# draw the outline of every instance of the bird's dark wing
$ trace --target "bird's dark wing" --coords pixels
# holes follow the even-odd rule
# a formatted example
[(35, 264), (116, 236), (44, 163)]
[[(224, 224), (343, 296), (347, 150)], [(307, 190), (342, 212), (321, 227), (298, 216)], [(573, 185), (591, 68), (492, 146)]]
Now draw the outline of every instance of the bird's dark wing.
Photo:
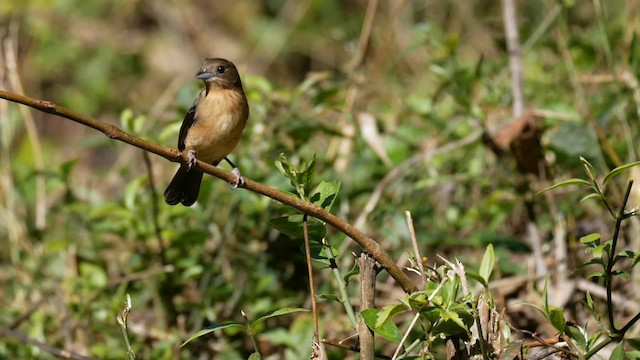
[(178, 142), (178, 149), (181, 151), (185, 149), (185, 145), (184, 142), (188, 131), (195, 121), (196, 112), (196, 108), (202, 94), (199, 94), (194, 103), (185, 116), (182, 124), (180, 130)]

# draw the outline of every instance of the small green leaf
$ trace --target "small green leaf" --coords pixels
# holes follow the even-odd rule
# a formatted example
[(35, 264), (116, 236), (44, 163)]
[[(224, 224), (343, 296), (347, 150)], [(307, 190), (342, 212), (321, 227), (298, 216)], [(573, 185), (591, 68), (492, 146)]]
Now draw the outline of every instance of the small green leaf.
[(602, 259), (599, 257), (597, 258), (593, 258), (590, 260), (577, 266), (576, 269), (576, 270), (592, 265), (599, 265), (604, 266)]
[(378, 312), (377, 318), (375, 326), (378, 327), (382, 326), (384, 322), (392, 320), (395, 316), (403, 312), (407, 311), (407, 307), (403, 304), (395, 304), (386, 306)]
[(495, 263), (495, 256), (493, 246), (491, 243), (487, 247), (483, 257), (481, 263), (479, 271), (479, 275), (485, 280), (485, 283), (488, 283)]
[(259, 318), (252, 322), (251, 326), (252, 330), (259, 324), (267, 319), (292, 313), (301, 312), (308, 312), (309, 310), (302, 308), (282, 308), (267, 313), (259, 317)]
[(617, 167), (608, 173), (605, 177), (603, 181), (603, 185), (618, 175), (622, 172), (630, 168), (635, 166), (640, 165), (640, 161), (639, 161), (627, 164)]
[(586, 244), (599, 243), (601, 239), (601, 235), (597, 233), (591, 233), (580, 238), (580, 242), (584, 244)]
[(584, 158), (585, 157), (580, 156), (580, 160), (583, 165), (585, 172), (587, 175), (591, 180), (592, 184), (596, 184), (597, 183), (595, 173), (594, 167), (590, 164), (591, 163)]
[(358, 264), (358, 262), (356, 261), (351, 269), (348, 273), (343, 276), (344, 284), (345, 287), (348, 286), (350, 279), (354, 276), (359, 275), (360, 271)]
[(375, 325), (377, 321), (378, 310), (374, 309), (366, 309), (359, 314), (364, 320), (366, 324), (372, 331), (386, 339), (395, 343), (400, 343), (402, 338), (402, 334), (394, 323), (390, 320), (386, 321), (377, 327)]
[(599, 271), (596, 271), (591, 273), (586, 276), (586, 279), (597, 278), (603, 277), (604, 276), (603, 272)]
[(338, 296), (334, 294), (322, 294), (317, 296), (318, 298), (328, 300), (336, 301), (341, 303), (341, 302)]
[(620, 342), (614, 349), (611, 354), (609, 359), (612, 360), (624, 360), (625, 358), (625, 354), (623, 346), (623, 342)]
[(640, 338), (629, 338), (627, 339), (626, 339), (628, 343), (632, 348), (636, 350), (640, 350)]
[(543, 293), (543, 312), (545, 316), (545, 317), (549, 318), (549, 312), (550, 310), (548, 302), (548, 284), (549, 278), (548, 275), (545, 281)]
[[(268, 223), (277, 230), (290, 237), (293, 239), (303, 239), (303, 221), (304, 215), (300, 214), (296, 214), (272, 219)], [(318, 220), (312, 217), (308, 217), (307, 219), (309, 239), (314, 241), (319, 242), (326, 236), (326, 226)]]
[(629, 274), (621, 270), (615, 270), (611, 272), (612, 276), (618, 276), (626, 280), (628, 280), (630, 279)]
[(248, 360), (260, 360), (262, 359), (260, 353), (256, 352), (252, 353), (248, 358)]
[(296, 175), (296, 170), (295, 168), (283, 153), (281, 153), (278, 160), (275, 161), (275, 165), (280, 171), (284, 175), (290, 180), (291, 185), (295, 188), (297, 188)]
[(341, 184), (339, 181), (334, 181), (328, 182), (323, 180), (316, 188), (314, 194), (311, 196), (310, 201), (315, 204), (322, 207), (327, 211), (330, 211), (337, 197)]
[(591, 295), (587, 290), (585, 297), (586, 297), (585, 302), (586, 308), (598, 323), (601, 323), (601, 319), (600, 315), (597, 311)]
[(488, 287), (488, 282), (479, 274), (470, 270), (466, 270), (465, 273), (467, 277), (477, 281), (485, 287)]
[(182, 347), (195, 339), (215, 331), (233, 327), (236, 328), (240, 328), (244, 329), (245, 325), (239, 323), (233, 322), (225, 322), (221, 323), (217, 323), (210, 326), (197, 332), (180, 345)]
[(553, 185), (547, 188), (536, 193), (535, 195), (538, 195), (544, 192), (545, 192), (561, 187), (573, 185), (582, 185), (591, 186), (593, 185), (589, 182), (583, 179), (577, 178), (573, 178)]
[(587, 336), (586, 331), (582, 327), (571, 325), (566, 325), (564, 331), (569, 337), (574, 340), (577, 345), (579, 349), (586, 353), (587, 350)]
[(549, 312), (549, 316), (548, 317), (552, 325), (560, 332), (564, 332), (566, 322), (563, 313), (563, 309), (555, 307), (551, 307)]
[(585, 196), (582, 198), (581, 198), (579, 202), (581, 203), (593, 198), (602, 199), (604, 199), (604, 197), (602, 194), (595, 192), (594, 193), (590, 193)]

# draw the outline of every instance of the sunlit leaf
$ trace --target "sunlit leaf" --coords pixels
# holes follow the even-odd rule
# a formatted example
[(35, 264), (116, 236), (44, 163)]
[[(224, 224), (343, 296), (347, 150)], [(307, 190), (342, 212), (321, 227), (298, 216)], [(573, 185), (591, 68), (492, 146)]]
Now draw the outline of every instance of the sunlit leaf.
[(584, 244), (590, 244), (595, 242), (599, 242), (601, 238), (601, 235), (597, 233), (591, 233), (580, 238), (580, 242)]
[(635, 166), (640, 165), (640, 161), (639, 161), (627, 164), (617, 167), (609, 172), (605, 177), (603, 181), (603, 184), (605, 184), (612, 179), (624, 171), (630, 168)]
[[(293, 239), (303, 239), (303, 220), (304, 216), (301, 214), (296, 214), (272, 219), (268, 223), (277, 230), (290, 237)], [(319, 242), (326, 236), (326, 226), (320, 221), (312, 217), (307, 217), (307, 222), (309, 239), (314, 241)]]
[(310, 201), (315, 204), (322, 207), (327, 211), (330, 211), (336, 199), (341, 185), (340, 181), (334, 181), (328, 182), (323, 180), (316, 188), (314, 194), (310, 197)]
[(244, 324), (233, 322), (224, 322), (222, 323), (217, 323), (210, 326), (197, 332), (186, 340), (186, 341), (181, 344), (181, 347), (185, 346), (188, 343), (192, 341), (197, 338), (201, 337), (215, 331), (221, 330), (227, 328), (245, 328)]
[(595, 198), (599, 199), (603, 199), (603, 195), (596, 192), (592, 193), (590, 193), (580, 199), (580, 203), (587, 201), (587, 200)]
[(624, 342), (620, 342), (614, 349), (611, 354), (609, 358), (611, 360), (624, 360), (625, 358), (625, 354), (623, 346)]
[(263, 315), (258, 318), (252, 322), (251, 327), (253, 330), (259, 324), (270, 318), (298, 312), (308, 312), (309, 310), (302, 308), (282, 308), (280, 309), (274, 310)]
[(571, 178), (573, 179), (566, 180), (553, 185), (538, 192), (534, 195), (538, 195), (540, 194), (557, 188), (562, 187), (573, 185), (584, 185), (589, 186), (593, 185), (589, 182), (583, 179), (577, 178)]
[(402, 339), (402, 335), (398, 328), (392, 321), (388, 320), (384, 322), (379, 326), (376, 326), (378, 315), (378, 310), (374, 309), (366, 309), (359, 314), (363, 319), (368, 327), (377, 334), (381, 336), (386, 339), (395, 343), (399, 343)]
[(551, 307), (549, 310), (549, 314), (548, 317), (551, 323), (559, 332), (563, 332), (565, 328), (565, 320), (563, 312), (563, 309), (555, 307)]
[(486, 249), (480, 265), (479, 274), (485, 281), (488, 284), (495, 262), (495, 256), (493, 246), (492, 244), (489, 244)]

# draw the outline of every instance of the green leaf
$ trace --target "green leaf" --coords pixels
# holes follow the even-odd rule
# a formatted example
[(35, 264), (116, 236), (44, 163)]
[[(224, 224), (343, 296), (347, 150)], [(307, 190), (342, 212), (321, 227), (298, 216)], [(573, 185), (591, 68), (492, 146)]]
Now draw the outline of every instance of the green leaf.
[[(440, 311), (439, 318), (435, 323), (432, 333), (440, 333), (446, 336), (456, 335), (461, 333), (468, 332), (473, 322), (473, 318), (470, 309), (464, 304), (457, 304), (445, 311)], [(433, 314), (430, 314), (426, 317), (433, 319)]]
[(328, 182), (323, 180), (316, 188), (314, 194), (311, 196), (310, 201), (315, 204), (323, 208), (327, 211), (330, 211), (336, 199), (341, 185), (340, 181), (334, 181)]
[(591, 233), (580, 238), (580, 242), (584, 244), (590, 244), (595, 243), (599, 244), (599, 243), (601, 239), (601, 235), (597, 233)]
[(597, 278), (603, 277), (604, 275), (604, 273), (600, 271), (596, 271), (591, 273), (586, 276), (586, 279)]
[(488, 287), (488, 283), (481, 275), (470, 270), (466, 270), (465, 273), (467, 277), (477, 281), (483, 285), (484, 287)]
[(564, 332), (566, 322), (563, 313), (563, 308), (551, 307), (549, 312), (549, 316), (548, 317), (552, 325), (560, 332)]
[(248, 358), (248, 360), (260, 360), (262, 359), (260, 353), (256, 352), (252, 353)]
[(629, 338), (627, 339), (626, 339), (628, 343), (632, 348), (636, 350), (640, 350), (640, 338)]
[(625, 358), (625, 354), (623, 346), (623, 342), (620, 342), (614, 349), (611, 354), (609, 359), (612, 360), (624, 360)]
[(343, 278), (345, 285), (344, 284), (345, 287), (348, 286), (350, 279), (354, 276), (359, 275), (360, 271), (358, 264), (358, 262), (356, 261), (351, 269), (348, 273), (343, 276)]
[(377, 327), (381, 326), (384, 322), (392, 320), (395, 316), (403, 312), (407, 311), (407, 307), (403, 304), (395, 304), (386, 306), (378, 312), (377, 318), (375, 326)]
[(234, 322), (225, 322), (221, 323), (216, 323), (208, 327), (197, 332), (180, 345), (182, 347), (195, 339), (215, 331), (221, 330), (227, 328), (231, 328), (231, 327), (244, 329), (246, 327), (243, 324)]
[(487, 247), (483, 257), (481, 263), (479, 271), (479, 275), (484, 279), (486, 283), (488, 283), (495, 263), (495, 256), (493, 246), (491, 243)]
[(580, 199), (579, 203), (581, 203), (593, 198), (604, 199), (604, 197), (602, 194), (595, 192), (594, 193), (590, 193)]
[(543, 312), (545, 316), (545, 317), (549, 318), (549, 312), (550, 310), (548, 302), (548, 284), (549, 278), (548, 275), (545, 281), (543, 293)]
[(599, 258), (593, 258), (590, 260), (584, 263), (580, 264), (576, 267), (576, 270), (592, 265), (599, 265), (604, 266), (602, 259), (598, 257)]
[(615, 270), (611, 272), (612, 276), (618, 276), (626, 280), (628, 280), (630, 279), (629, 274), (621, 270)]
[(299, 185), (299, 189), (300, 195), (302, 199), (309, 200), (311, 192), (311, 186), (313, 179), (315, 171), (316, 158), (316, 154), (314, 153), (310, 161), (302, 165), (297, 177), (297, 181)]
[[(300, 214), (296, 214), (272, 219), (268, 223), (277, 230), (294, 239), (303, 239), (303, 221), (304, 215)], [(307, 217), (308, 225), (308, 231), (309, 239), (315, 241), (319, 242), (326, 236), (326, 226), (320, 221), (312, 217)]]
[(584, 158), (585, 157), (580, 156), (580, 161), (583, 165), (585, 172), (591, 181), (591, 185), (597, 184), (594, 167), (590, 164), (591, 163)]
[(584, 328), (578, 326), (570, 325), (566, 325), (564, 331), (569, 337), (574, 340), (579, 349), (586, 353), (587, 350), (587, 334)]
[(341, 303), (340, 299), (337, 295), (333, 294), (323, 294), (316, 296), (321, 299), (330, 300), (336, 301)]
[(374, 309), (366, 309), (359, 314), (363, 319), (368, 327), (377, 334), (381, 336), (386, 339), (395, 343), (400, 343), (402, 337), (401, 333), (397, 327), (392, 321), (388, 320), (384, 322), (379, 326), (375, 326), (377, 321), (378, 315), (378, 310)]
[(291, 185), (295, 188), (297, 188), (296, 173), (296, 169), (287, 158), (283, 153), (281, 153), (278, 160), (275, 161), (275, 165), (280, 171), (284, 175), (290, 180)]
[(267, 319), (292, 313), (301, 312), (308, 312), (309, 310), (302, 308), (282, 308), (267, 313), (259, 317), (259, 318), (252, 322), (251, 327), (252, 331), (259, 324)]
[(630, 168), (635, 166), (640, 165), (640, 161), (639, 161), (627, 164), (617, 167), (608, 173), (605, 177), (603, 181), (603, 185), (618, 175), (622, 172)]
[(587, 309), (596, 321), (596, 322), (601, 323), (601, 319), (600, 315), (597, 311), (591, 295), (587, 290), (585, 297), (586, 297), (585, 302), (586, 307)]
[(561, 187), (573, 185), (582, 185), (591, 186), (593, 185), (589, 182), (583, 179), (577, 178), (573, 178), (553, 185), (547, 188), (536, 193), (535, 195), (538, 195), (544, 192), (545, 192)]
[[(314, 260), (326, 265), (329, 267), (332, 266), (332, 261), (326, 251), (331, 251), (334, 258), (337, 256), (338, 250), (334, 247), (329, 246), (318, 242), (312, 242), (310, 245), (311, 258)], [(300, 249), (301, 253), (305, 254), (305, 248), (304, 244), (300, 244)]]

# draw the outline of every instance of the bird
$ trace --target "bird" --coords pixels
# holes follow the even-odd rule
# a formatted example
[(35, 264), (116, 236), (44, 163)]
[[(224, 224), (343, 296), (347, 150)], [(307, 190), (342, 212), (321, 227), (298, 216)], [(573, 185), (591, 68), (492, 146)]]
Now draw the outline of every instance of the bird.
[(193, 205), (198, 197), (203, 174), (199, 169), (193, 168), (197, 159), (215, 166), (224, 159), (232, 168), (237, 180), (233, 185), (236, 189), (244, 184), (244, 180), (238, 168), (227, 157), (239, 142), (249, 116), (249, 107), (238, 70), (232, 62), (221, 58), (206, 58), (195, 77), (204, 82), (205, 88), (200, 92), (192, 106), (186, 114), (180, 129), (178, 140), (178, 148), (188, 160), (186, 164), (182, 164), (169, 184), (164, 193), (165, 202), (170, 205), (182, 204), (187, 207)]

